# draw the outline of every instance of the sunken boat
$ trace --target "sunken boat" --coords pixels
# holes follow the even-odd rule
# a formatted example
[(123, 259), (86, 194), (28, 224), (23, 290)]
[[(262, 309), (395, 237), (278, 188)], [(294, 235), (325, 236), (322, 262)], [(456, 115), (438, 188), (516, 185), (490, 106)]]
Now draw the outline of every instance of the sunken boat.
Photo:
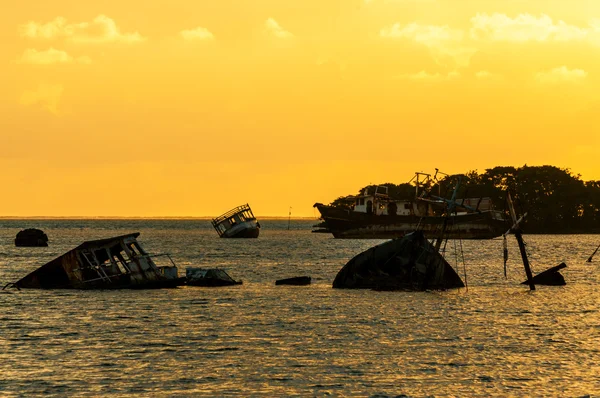
[(216, 218), (212, 219), (212, 224), (220, 238), (256, 238), (259, 236), (260, 228), (260, 224), (256, 219), (249, 205), (247, 204), (232, 209)]
[(359, 254), (350, 260), (338, 273), (333, 283), (333, 288), (418, 291), (431, 290), (441, 290), (464, 287), (464, 283), (456, 272), (440, 253), (436, 247), (426, 239), (422, 231), (415, 231), (400, 238), (394, 239), (375, 246)]
[[(100, 240), (87, 241), (35, 270), (13, 284), (18, 288), (59, 289), (134, 289), (165, 288), (174, 287), (185, 284), (185, 278), (178, 277), (178, 270), (168, 254), (149, 255), (137, 240), (139, 232)], [(160, 256), (165, 256), (171, 262), (166, 266), (158, 266), (153, 259)]]
[(212, 287), (219, 287), (226, 286), (241, 285), (242, 281), (235, 280), (223, 270), (219, 268), (214, 268), (208, 269), (202, 268), (188, 267), (186, 270), (187, 285), (191, 286)]
[(15, 247), (48, 247), (48, 237), (42, 230), (34, 228), (29, 228), (21, 231), (17, 233), (15, 240)]

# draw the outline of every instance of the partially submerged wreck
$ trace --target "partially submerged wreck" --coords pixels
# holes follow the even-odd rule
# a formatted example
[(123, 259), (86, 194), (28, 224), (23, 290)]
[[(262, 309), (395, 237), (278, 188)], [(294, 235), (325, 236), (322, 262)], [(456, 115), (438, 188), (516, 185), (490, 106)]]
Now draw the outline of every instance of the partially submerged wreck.
[(21, 231), (17, 233), (15, 240), (15, 247), (48, 247), (48, 237), (42, 230), (34, 228), (28, 228)]
[(464, 283), (452, 267), (436, 249), (425, 237), (421, 230), (407, 234), (402, 238), (391, 240), (375, 246), (359, 254), (350, 260), (339, 272), (333, 282), (333, 288), (392, 290), (416, 290), (439, 289), (439, 290), (464, 287)]
[(241, 285), (243, 281), (236, 281), (223, 270), (218, 268), (207, 269), (201, 268), (188, 267), (186, 270), (187, 285), (191, 286), (212, 287), (230, 286), (237, 285)]
[(434, 243), (427, 240), (424, 230), (419, 228), (401, 238), (394, 239), (375, 246), (359, 254), (349, 261), (338, 273), (333, 283), (333, 288), (368, 288), (378, 290), (400, 290), (421, 291), (430, 289), (439, 290), (464, 287), (464, 283), (456, 272), (440, 252), (442, 242), (448, 239), (448, 221), (455, 211), (457, 205), (456, 196), (463, 177), (459, 174), (451, 199), (435, 197), (439, 202), (444, 204), (445, 210), (440, 223), (441, 229), (438, 233)]
[(172, 265), (168, 266), (157, 266), (153, 260), (157, 255), (151, 255), (146, 252), (136, 239), (140, 233), (134, 233), (115, 237), (85, 242), (57, 258), (40, 267), (13, 284), (16, 288), (60, 289), (138, 289), (176, 287), (185, 283), (185, 278), (178, 277), (177, 267), (167, 255)]
[(564, 262), (554, 267), (552, 267), (534, 276), (531, 269), (526, 248), (526, 244), (523, 238), (523, 232), (521, 228), (521, 224), (527, 215), (526, 212), (518, 219), (510, 193), (507, 191), (507, 202), (513, 223), (512, 227), (503, 235), (504, 241), (504, 273), (506, 278), (506, 264), (508, 257), (508, 252), (506, 240), (506, 236), (511, 232), (516, 238), (527, 278), (522, 284), (528, 284), (531, 291), (536, 290), (535, 285), (564, 286), (566, 282), (560, 270), (567, 267)]
[(249, 205), (245, 204), (246, 205), (239, 206), (213, 219), (212, 224), (220, 238), (256, 238), (259, 236), (260, 228), (260, 224), (256, 219)]

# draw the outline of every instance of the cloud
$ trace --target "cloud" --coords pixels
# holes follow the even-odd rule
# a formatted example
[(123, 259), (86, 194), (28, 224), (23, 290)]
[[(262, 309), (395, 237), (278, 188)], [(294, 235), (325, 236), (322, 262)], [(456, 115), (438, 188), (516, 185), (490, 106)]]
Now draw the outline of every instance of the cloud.
[(411, 80), (415, 81), (428, 82), (432, 82), (448, 80), (454, 79), (460, 77), (460, 73), (456, 71), (452, 71), (444, 75), (439, 73), (435, 73), (431, 74), (423, 70), (414, 74), (407, 74), (399, 75), (395, 76), (395, 79)]
[(21, 96), (19, 102), (23, 105), (29, 106), (34, 105), (38, 105), (56, 115), (58, 114), (58, 105), (64, 89), (62, 85), (56, 84), (40, 84), (35, 91), (29, 90), (25, 91)]
[(529, 41), (564, 41), (585, 40), (590, 33), (590, 29), (568, 24), (561, 20), (555, 22), (547, 15), (543, 14), (539, 17), (529, 14), (520, 14), (513, 19), (504, 14), (496, 13), (491, 15), (479, 13), (471, 19), (472, 27), (470, 32), (473, 39), (485, 39), (495, 41), (526, 42)]
[(478, 79), (483, 79), (481, 80), (493, 78), (492, 77), (495, 75), (490, 72), (486, 70), (482, 70), (475, 73), (475, 77)]
[(420, 25), (416, 23), (411, 23), (407, 25), (402, 25), (397, 23), (389, 27), (381, 29), (380, 34), (381, 37), (392, 38), (407, 38), (430, 47), (435, 47), (445, 42), (452, 41), (460, 41), (463, 36), (463, 31), (452, 29), (447, 26), (424, 25)]
[(53, 39), (64, 38), (72, 42), (81, 43), (113, 43), (117, 42), (130, 44), (140, 42), (146, 39), (137, 32), (129, 33), (122, 33), (116, 24), (114, 20), (104, 15), (99, 15), (90, 22), (72, 23), (67, 23), (66, 19), (62, 17), (57, 17), (54, 20), (44, 24), (31, 21), (19, 27), (20, 32), (23, 37), (35, 39)]
[(185, 40), (193, 41), (200, 40), (214, 40), (214, 35), (208, 29), (201, 27), (197, 27), (189, 30), (184, 30), (179, 33)]
[(16, 63), (23, 64), (43, 65), (77, 63), (84, 64), (90, 64), (91, 60), (89, 57), (85, 56), (74, 58), (66, 52), (61, 50), (57, 50), (51, 47), (47, 50), (43, 51), (39, 51), (35, 49), (26, 49), (23, 53), (20, 58), (15, 61)]
[(404, 25), (397, 23), (386, 28), (380, 29), (380, 36), (384, 38), (395, 39), (407, 39), (423, 45), (429, 48), (434, 59), (440, 65), (451, 67), (464, 67), (468, 66), (472, 57), (477, 51), (477, 49), (464, 46), (463, 43), (464, 34), (462, 30), (453, 29), (446, 25), (442, 26), (432, 25), (422, 25), (414, 22), (409, 24)]
[(572, 83), (580, 83), (587, 77), (588, 73), (581, 69), (568, 69), (565, 65), (554, 69), (537, 73), (535, 77), (537, 81), (543, 84)]
[(282, 28), (277, 21), (272, 18), (268, 18), (265, 22), (266, 31), (270, 34), (280, 39), (287, 39), (292, 38), (295, 36), (288, 31)]

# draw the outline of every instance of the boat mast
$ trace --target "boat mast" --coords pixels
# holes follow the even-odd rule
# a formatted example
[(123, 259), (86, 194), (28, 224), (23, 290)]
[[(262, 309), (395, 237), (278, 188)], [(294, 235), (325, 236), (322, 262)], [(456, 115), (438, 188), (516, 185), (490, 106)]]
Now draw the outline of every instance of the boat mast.
[[(419, 197), (419, 188), (421, 184), (422, 183), (420, 182), (425, 183), (430, 179), (431, 175), (426, 173), (418, 172), (416, 172), (414, 177), (408, 182), (410, 184), (414, 179), (416, 183), (416, 186), (415, 197)], [(421, 181), (418, 180), (421, 175), (426, 177)]]
[(512, 231), (518, 243), (519, 248), (523, 262), (530, 290), (536, 290), (531, 269), (529, 263), (524, 241), (522, 235), (522, 231), (520, 225), (526, 214), (518, 220), (516, 214), (512, 200), (509, 192), (507, 192), (507, 200), (511, 217), (513, 221), (513, 225), (510, 231)]
[[(454, 189), (450, 200), (444, 199), (448, 206), (447, 212), (439, 235), (436, 240), (435, 248), (438, 253), (444, 238), (447, 227), (448, 220), (450, 216), (454, 210), (456, 205), (456, 198), (458, 190), (462, 181), (462, 175), (458, 175), (458, 179)], [(437, 169), (436, 172), (437, 175)]]

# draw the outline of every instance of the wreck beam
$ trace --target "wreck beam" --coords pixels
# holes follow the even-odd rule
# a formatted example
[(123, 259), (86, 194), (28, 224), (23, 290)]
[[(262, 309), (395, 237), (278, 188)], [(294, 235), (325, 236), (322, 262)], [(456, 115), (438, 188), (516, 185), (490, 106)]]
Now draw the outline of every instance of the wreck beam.
[(531, 269), (529, 263), (524, 241), (522, 237), (522, 232), (519, 225), (524, 218), (527, 213), (519, 219), (517, 219), (516, 214), (510, 192), (507, 192), (507, 200), (510, 214), (514, 224), (511, 229), (513, 232), (518, 243), (519, 248), (527, 278), (527, 281), (531, 291), (536, 290)]

